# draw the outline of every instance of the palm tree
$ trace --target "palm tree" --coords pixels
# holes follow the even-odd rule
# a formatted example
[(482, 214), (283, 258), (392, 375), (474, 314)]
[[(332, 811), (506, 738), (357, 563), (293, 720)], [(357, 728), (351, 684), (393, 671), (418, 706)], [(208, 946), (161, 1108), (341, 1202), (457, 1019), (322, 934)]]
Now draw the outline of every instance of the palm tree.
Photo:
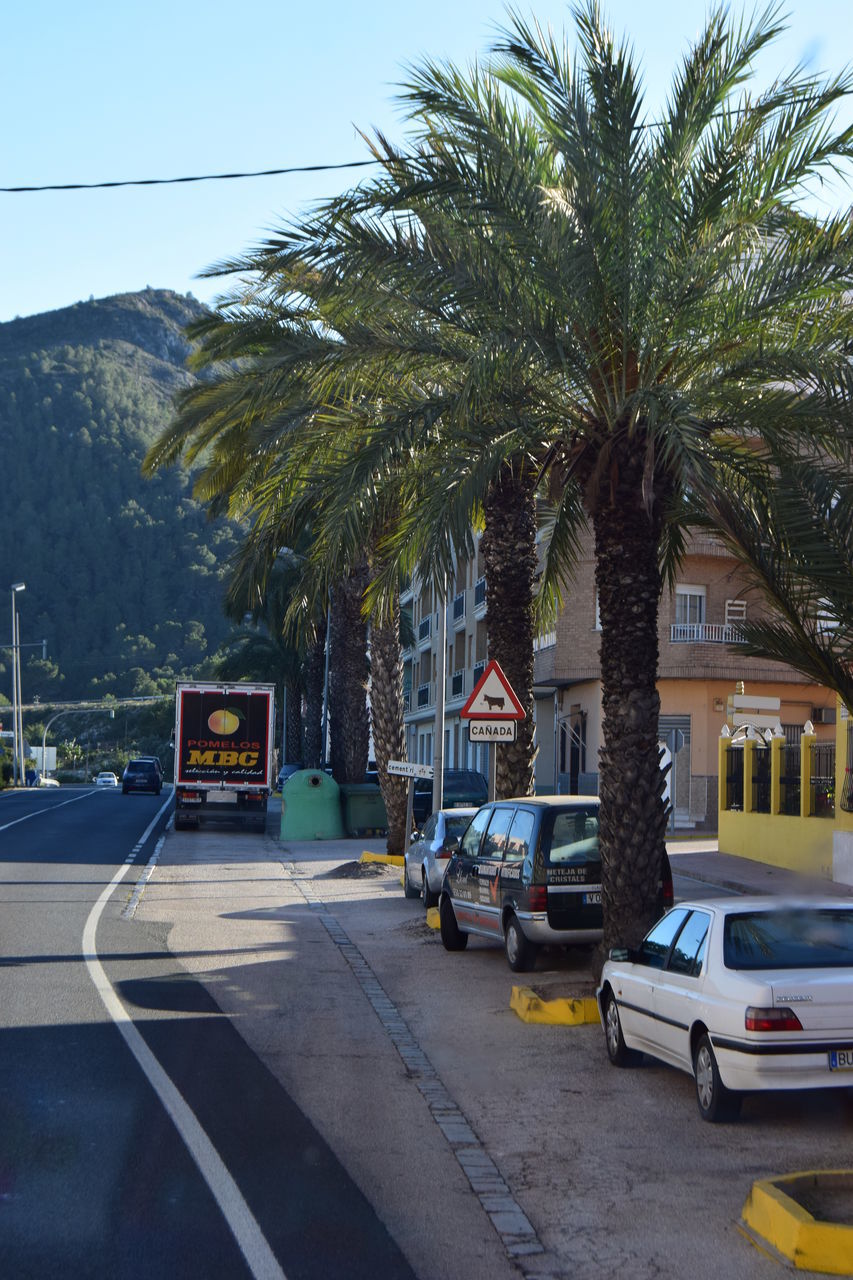
[(507, 92), (525, 101), (554, 176), (532, 191), (531, 176), (542, 168), (511, 154), (489, 76), (427, 65), (413, 75), (407, 99), (421, 130), (395, 197), (383, 192), (383, 211), (453, 205), (456, 217), (492, 243), (514, 246), (527, 278), (503, 296), (477, 340), (482, 360), (491, 351), (517, 366), (526, 354), (529, 384), (537, 386), (536, 440), (532, 447), (556, 503), (543, 582), (554, 583), (572, 564), (564, 542), (567, 518), (576, 529), (578, 503), (592, 528), (602, 634), (600, 651), (604, 729), (600, 774), (605, 943), (636, 943), (653, 918), (666, 821), (657, 745), (658, 608), (663, 580), (673, 574), (683, 547), (684, 495), (711, 502), (743, 450), (795, 457), (807, 446), (824, 457), (845, 458), (851, 432), (848, 344), (853, 235), (847, 215), (820, 221), (797, 203), (808, 180), (848, 156), (853, 130), (833, 131), (829, 113), (850, 89), (849, 76), (825, 83), (795, 73), (753, 97), (741, 91), (754, 58), (780, 30), (773, 8), (740, 29), (717, 10), (675, 77), (669, 101), (657, 120), (646, 119), (631, 50), (613, 41), (594, 3), (576, 12), (578, 46), (575, 63), (555, 40), (516, 18), (498, 50), (496, 73)]
[[(257, 389), (251, 409), (286, 382), (287, 409), (269, 424), (289, 445), (262, 478), (261, 504), (313, 502), (322, 490), (328, 543), (343, 520), (348, 544), (366, 531), (372, 491), (393, 483), (402, 518), (384, 543), (386, 569), (372, 590), (377, 597), (403, 564), (437, 576), (469, 545), (465, 522), (490, 510), (496, 538), (510, 498), (521, 507), (537, 495), (548, 504), (539, 600), (552, 601), (573, 564), (580, 525), (593, 529), (600, 616), (604, 746), (599, 763), (606, 944), (636, 942), (654, 916), (666, 821), (657, 751), (657, 623), (662, 582), (673, 575), (684, 545), (685, 498), (711, 503), (744, 450), (796, 457), (806, 444), (825, 458), (844, 456), (851, 431), (847, 343), (853, 238), (847, 217), (818, 221), (797, 204), (808, 181), (849, 154), (851, 130), (832, 131), (830, 112), (851, 87), (848, 77), (825, 83), (795, 73), (751, 98), (743, 90), (753, 59), (780, 30), (773, 8), (741, 28), (716, 11), (675, 77), (669, 101), (658, 119), (646, 119), (631, 51), (615, 42), (594, 3), (577, 12), (577, 60), (552, 38), (514, 18), (491, 73), (423, 65), (405, 91), (417, 133), (405, 154), (376, 139), (383, 175), (269, 244), (249, 259), (278, 332), (269, 360), (248, 361)], [(497, 582), (489, 581), (490, 619), (514, 604), (499, 598), (501, 574), (529, 545), (529, 524), (522, 524), (496, 558)], [(250, 413), (227, 441), (251, 441), (253, 465), (269, 440)], [(199, 447), (211, 439), (211, 420), (197, 422)], [(242, 298), (247, 326), (256, 299)], [(532, 591), (520, 604), (532, 617)]]

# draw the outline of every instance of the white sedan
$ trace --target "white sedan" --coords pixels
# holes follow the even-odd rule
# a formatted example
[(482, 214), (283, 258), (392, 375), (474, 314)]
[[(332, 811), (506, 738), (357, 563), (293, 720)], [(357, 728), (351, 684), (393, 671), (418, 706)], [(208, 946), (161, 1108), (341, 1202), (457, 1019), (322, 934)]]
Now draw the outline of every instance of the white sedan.
[(853, 1087), (853, 902), (836, 899), (779, 900), (762, 896), (679, 903), (655, 925), (636, 950), (613, 948), (603, 968), (597, 996), (609, 1058), (615, 1066), (628, 1066), (644, 1052), (694, 1075), (700, 1115), (709, 1122), (736, 1118), (744, 1091)]
[(98, 773), (94, 781), (97, 787), (118, 787), (119, 784), (117, 775), (113, 772), (105, 772)]
[(422, 894), (426, 908), (437, 905), (443, 877), (452, 851), (467, 828), (473, 815), (477, 812), (477, 807), (454, 807), (442, 809), (430, 815), (426, 821), (423, 830), (415, 835), (411, 844), (405, 855), (404, 876), (403, 880), (405, 897), (416, 898)]

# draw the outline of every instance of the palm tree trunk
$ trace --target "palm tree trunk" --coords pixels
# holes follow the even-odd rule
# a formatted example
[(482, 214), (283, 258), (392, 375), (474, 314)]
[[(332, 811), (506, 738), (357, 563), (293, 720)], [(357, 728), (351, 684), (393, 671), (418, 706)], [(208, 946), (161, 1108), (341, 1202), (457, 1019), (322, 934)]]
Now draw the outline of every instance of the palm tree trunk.
[(498, 662), (526, 713), (525, 719), (518, 722), (517, 741), (493, 746), (497, 752), (496, 771), (496, 798), (531, 795), (534, 789), (533, 690), (534, 594), (537, 568), (535, 494), (535, 476), (530, 469), (519, 463), (503, 469), (498, 479), (492, 482), (485, 503), (485, 528), (481, 542), (487, 588), (489, 657)]
[(658, 559), (658, 520), (647, 513), (640, 500), (642, 456), (620, 459), (617, 484), (610, 473), (604, 483), (608, 493), (594, 513), (596, 571), (601, 627), (601, 665), (603, 716), (603, 745), (600, 755), (600, 817), (605, 947), (637, 945), (656, 918), (658, 885), (665, 852), (666, 811), (663, 799), (665, 780), (660, 765), (658, 746), (659, 697), (656, 684), (659, 651), (658, 620), (661, 580)]
[(367, 623), (362, 614), (363, 599), (369, 578), (367, 564), (365, 559), (334, 589), (330, 613), (330, 641), (329, 714), (331, 742), (330, 753), (333, 777), (340, 783), (362, 783), (367, 769), (370, 730), (367, 696), (368, 674), (367, 639)]
[(304, 746), (304, 763), (306, 768), (319, 769), (322, 764), (323, 755), (322, 732), (322, 714), (327, 622), (325, 616), (317, 624), (315, 637), (309, 646), (304, 663), (305, 707), (303, 736)]
[(301, 707), (302, 693), (300, 682), (295, 679), (289, 679), (285, 682), (286, 694), (286, 716), (284, 728), (284, 740), (286, 760), (281, 762), (297, 762), (303, 759), (302, 740), (302, 728), (300, 711)]
[(405, 734), (403, 716), (403, 666), (399, 630), (399, 599), (396, 593), (390, 617), (381, 623), (372, 625), (370, 639), (370, 706), (374, 748), (380, 784), (388, 821), (387, 850), (388, 854), (402, 854), (404, 846), (408, 783), (406, 779), (388, 775), (387, 764), (390, 759), (405, 759)]

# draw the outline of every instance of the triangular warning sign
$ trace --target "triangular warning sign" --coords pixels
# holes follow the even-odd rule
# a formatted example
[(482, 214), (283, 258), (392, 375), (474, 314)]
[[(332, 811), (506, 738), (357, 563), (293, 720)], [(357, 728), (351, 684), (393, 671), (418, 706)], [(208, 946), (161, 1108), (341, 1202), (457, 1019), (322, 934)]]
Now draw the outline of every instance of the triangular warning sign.
[(464, 718), (499, 720), (517, 720), (524, 719), (526, 714), (502, 670), (496, 661), (492, 660), (487, 664), (482, 676), (459, 714)]

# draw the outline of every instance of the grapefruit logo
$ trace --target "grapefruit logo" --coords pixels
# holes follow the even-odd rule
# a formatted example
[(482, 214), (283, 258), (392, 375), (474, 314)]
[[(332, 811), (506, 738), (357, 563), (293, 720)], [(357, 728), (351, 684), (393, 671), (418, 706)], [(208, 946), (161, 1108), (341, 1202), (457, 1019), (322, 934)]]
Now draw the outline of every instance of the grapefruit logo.
[(244, 714), (238, 710), (223, 708), (212, 713), (209, 717), (207, 723), (211, 732), (218, 734), (232, 734), (239, 728), (241, 720), (244, 719)]

